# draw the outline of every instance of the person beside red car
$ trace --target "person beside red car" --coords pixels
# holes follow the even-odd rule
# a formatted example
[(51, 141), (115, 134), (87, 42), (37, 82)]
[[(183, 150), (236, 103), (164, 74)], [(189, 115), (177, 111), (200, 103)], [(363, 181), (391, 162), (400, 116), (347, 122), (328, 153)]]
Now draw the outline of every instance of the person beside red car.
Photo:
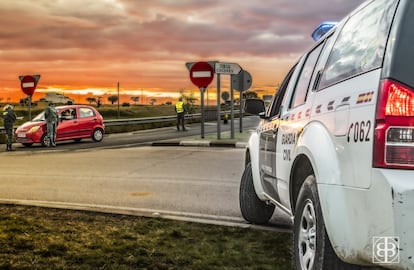
[(6, 151), (12, 151), (16, 150), (12, 148), (13, 136), (13, 125), (17, 118), (12, 105), (9, 104), (4, 107), (3, 117), (4, 125), (5, 131), (6, 129), (7, 140), (6, 145), (7, 143)]
[(58, 113), (52, 102), (51, 101), (47, 107), (46, 107), (44, 115), (45, 115), (45, 119), (47, 124), (47, 135), (50, 141), (49, 147), (50, 146), (56, 147), (56, 132), (58, 124), (59, 119), (58, 117)]

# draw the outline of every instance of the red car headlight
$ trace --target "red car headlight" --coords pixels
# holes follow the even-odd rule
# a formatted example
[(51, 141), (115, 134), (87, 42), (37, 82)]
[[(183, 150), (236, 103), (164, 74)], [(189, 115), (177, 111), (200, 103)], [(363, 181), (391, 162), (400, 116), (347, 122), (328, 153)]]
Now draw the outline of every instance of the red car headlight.
[(37, 132), (40, 128), (40, 126), (34, 126), (30, 128), (27, 133), (33, 133)]

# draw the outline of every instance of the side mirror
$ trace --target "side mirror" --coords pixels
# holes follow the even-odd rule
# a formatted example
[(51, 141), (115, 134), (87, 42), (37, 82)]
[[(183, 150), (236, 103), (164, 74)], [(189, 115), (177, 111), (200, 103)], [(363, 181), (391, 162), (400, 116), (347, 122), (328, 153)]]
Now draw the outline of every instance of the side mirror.
[(251, 114), (260, 116), (261, 118), (265, 117), (265, 104), (263, 100), (259, 99), (248, 99), (245, 101), (244, 110), (244, 111)]

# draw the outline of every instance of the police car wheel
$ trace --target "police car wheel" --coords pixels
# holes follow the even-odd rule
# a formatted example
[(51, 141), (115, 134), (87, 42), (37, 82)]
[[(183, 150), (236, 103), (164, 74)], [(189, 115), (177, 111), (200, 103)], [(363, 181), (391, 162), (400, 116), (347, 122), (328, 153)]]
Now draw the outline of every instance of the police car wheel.
[(275, 207), (274, 205), (270, 205), (263, 201), (259, 199), (255, 191), (253, 181), (251, 164), (249, 162), (245, 168), (241, 180), (239, 195), (239, 203), (243, 218), (248, 221), (254, 224), (265, 224), (269, 221), (273, 214)]
[(309, 175), (305, 180), (301, 188), (297, 201), (294, 219), (293, 241), (294, 253), (294, 268), (302, 270), (336, 269), (339, 270), (357, 270), (361, 267), (344, 263), (338, 258), (333, 249), (326, 231), (323, 219), (314, 175)]
[(98, 142), (102, 141), (103, 137), (103, 130), (99, 128), (98, 128), (94, 130), (92, 136), (93, 141)]
[(50, 141), (49, 138), (48, 138), (46, 133), (42, 135), (40, 142), (42, 145), (43, 146), (48, 147), (50, 145)]

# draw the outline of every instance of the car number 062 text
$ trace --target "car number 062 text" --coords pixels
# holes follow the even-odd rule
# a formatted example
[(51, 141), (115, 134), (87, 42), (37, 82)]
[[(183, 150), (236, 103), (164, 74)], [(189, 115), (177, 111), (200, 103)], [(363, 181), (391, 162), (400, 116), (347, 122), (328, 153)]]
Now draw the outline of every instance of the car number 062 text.
[(368, 121), (364, 121), (352, 123), (349, 127), (347, 137), (347, 141), (350, 142), (352, 141), (356, 143), (359, 142), (366, 142), (370, 141), (369, 134), (370, 134), (371, 126), (371, 122), (369, 119)]

